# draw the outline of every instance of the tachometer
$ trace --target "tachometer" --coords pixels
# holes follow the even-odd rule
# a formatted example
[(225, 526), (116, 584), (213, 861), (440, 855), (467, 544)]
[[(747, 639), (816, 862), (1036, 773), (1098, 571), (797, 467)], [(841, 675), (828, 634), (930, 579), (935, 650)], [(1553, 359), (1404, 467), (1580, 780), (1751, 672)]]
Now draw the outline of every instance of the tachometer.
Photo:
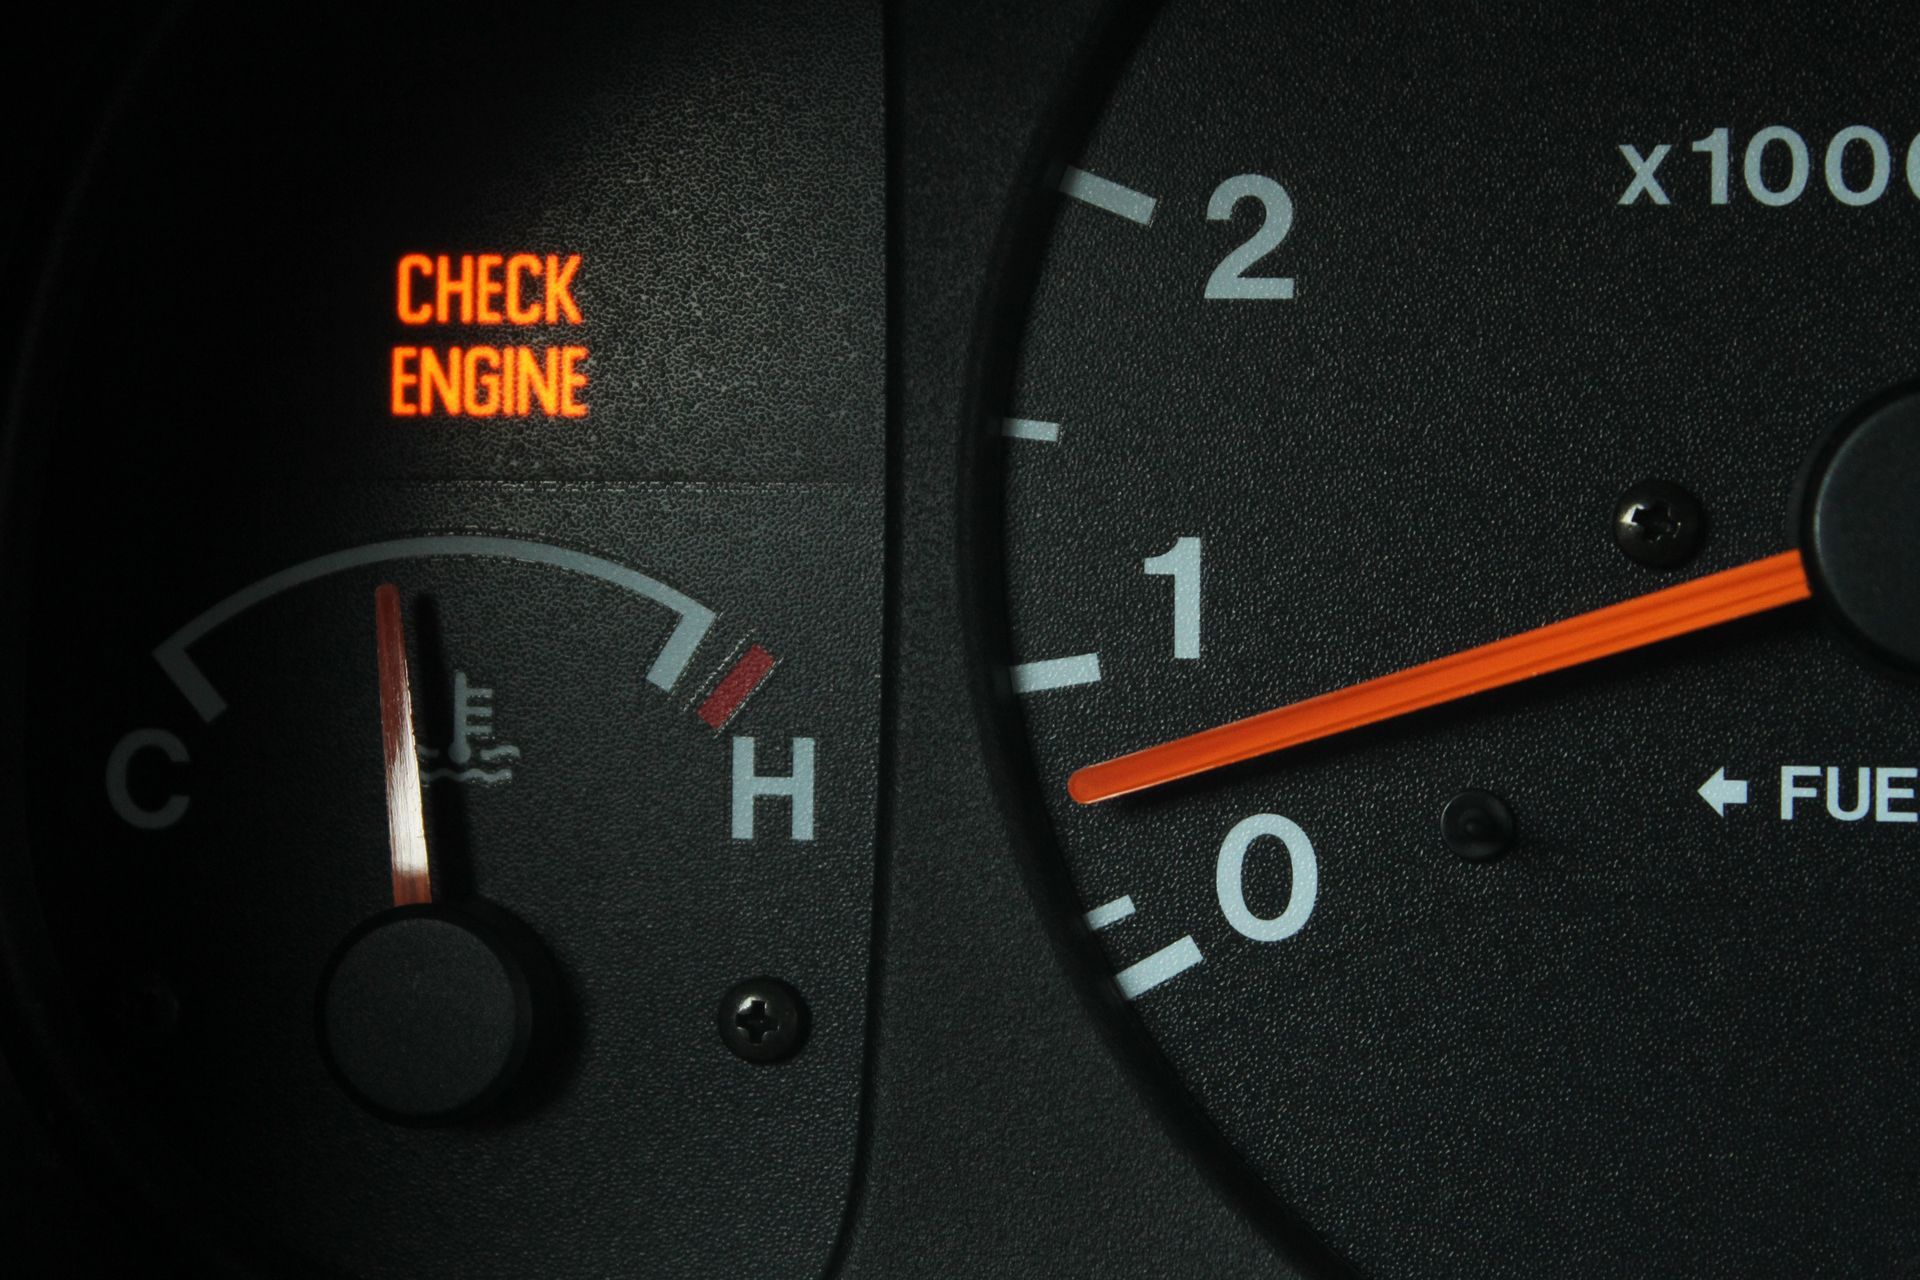
[(1916, 696), (1920, 348), (1908, 316), (1920, 284), (1920, 24), (1894, 4), (1680, 5), (1166, 5), (1083, 141), (1064, 168), (1000, 435), (1010, 678), (1032, 767), (1025, 798), (1125, 999), (1184, 1090), (1296, 1222), (1367, 1276), (1886, 1275), (1920, 1256), (1919, 1108), (1910, 1085), (1920, 1044), (1920, 696)]

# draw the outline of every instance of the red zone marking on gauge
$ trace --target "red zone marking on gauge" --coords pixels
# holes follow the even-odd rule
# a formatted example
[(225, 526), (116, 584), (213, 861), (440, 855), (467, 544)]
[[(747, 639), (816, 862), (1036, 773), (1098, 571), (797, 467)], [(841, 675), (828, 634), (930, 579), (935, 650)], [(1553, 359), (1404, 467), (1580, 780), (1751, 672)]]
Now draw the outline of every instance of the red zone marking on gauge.
[(776, 664), (774, 656), (758, 644), (753, 644), (718, 683), (697, 710), (698, 717), (715, 730), (722, 728), (766, 679)]

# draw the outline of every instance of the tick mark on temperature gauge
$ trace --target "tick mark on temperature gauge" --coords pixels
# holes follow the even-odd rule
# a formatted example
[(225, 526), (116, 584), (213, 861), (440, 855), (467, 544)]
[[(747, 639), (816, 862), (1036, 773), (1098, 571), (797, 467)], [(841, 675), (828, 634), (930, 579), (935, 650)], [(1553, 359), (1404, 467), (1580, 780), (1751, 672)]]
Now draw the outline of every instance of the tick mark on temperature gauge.
[(314, 558), (272, 575), (238, 591), (187, 624), (154, 651), (154, 657), (205, 722), (212, 722), (226, 710), (226, 703), (187, 652), (192, 645), (238, 615), (294, 587), (347, 570), (392, 561), (448, 557), (493, 558), (554, 567), (599, 580), (662, 605), (677, 615), (676, 624), (648, 670), (647, 681), (670, 693), (717, 616), (714, 610), (649, 576), (601, 558), (548, 544), (501, 537), (455, 536), (409, 538), (371, 544)]
[[(395, 562), (478, 559), (556, 568), (615, 588), (668, 610), (672, 621), (645, 669), (646, 682), (665, 694), (689, 683), (686, 673), (719, 616), (716, 610), (646, 574), (602, 558), (555, 545), (507, 537), (454, 535), (413, 537), (372, 543), (316, 557), (260, 579), (225, 598), (170, 635), (152, 655), (204, 724), (214, 724), (227, 712), (229, 703), (195, 659), (194, 648), (228, 623), (296, 588), (349, 571)], [(493, 678), (476, 679), (465, 665), (439, 675), (429, 689), (451, 690), (423, 703), (430, 713), (412, 750), (423, 783), (483, 784), (490, 789), (512, 781), (523, 755), (520, 745), (502, 739)], [(124, 735), (109, 752), (104, 784), (113, 814), (134, 830), (158, 832), (177, 826), (189, 813), (193, 798), (184, 778), (193, 760), (187, 742), (165, 727), (143, 727)], [(715, 731), (729, 725), (770, 678), (781, 660), (761, 643), (745, 643), (716, 667), (709, 686), (678, 705)], [(812, 839), (812, 741), (794, 738), (794, 778), (783, 782), (755, 777), (748, 761), (748, 791), (792, 796), (794, 839)], [(751, 831), (750, 816), (733, 815), (734, 836)], [(523, 702), (518, 725), (531, 709)]]

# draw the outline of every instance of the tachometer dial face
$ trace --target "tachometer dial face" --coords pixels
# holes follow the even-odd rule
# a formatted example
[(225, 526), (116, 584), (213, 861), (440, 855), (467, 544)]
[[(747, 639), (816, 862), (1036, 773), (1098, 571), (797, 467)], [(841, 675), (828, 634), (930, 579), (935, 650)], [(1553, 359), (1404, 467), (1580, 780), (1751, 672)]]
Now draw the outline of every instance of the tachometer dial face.
[[(184, 1235), (262, 1275), (570, 1276), (818, 1274), (839, 1230), (858, 1123), (873, 865), (880, 617), (882, 396), (877, 23), (815, 15), (720, 31), (709, 16), (603, 5), (543, 16), (531, 45), (523, 16), (442, 5), (381, 24), (189, 7), (152, 54), (100, 152), (48, 290), (12, 436), (6, 499), (7, 831), (4, 943), (30, 1060), (91, 1155)], [(804, 83), (813, 111), (787, 115), (763, 91), (784, 75)]]
[(1215, 1130), (1302, 1226), (1365, 1275), (1886, 1275), (1920, 1255), (1920, 1104), (1911, 1085), (1920, 1038), (1920, 700), (1913, 687), (1915, 416), (1920, 280), (1920, 21), (1898, 4), (1512, 6), (1175, 3), (1160, 11), (1061, 170), (999, 436), (1010, 679), (1032, 784), (1020, 796), (1130, 1010)]

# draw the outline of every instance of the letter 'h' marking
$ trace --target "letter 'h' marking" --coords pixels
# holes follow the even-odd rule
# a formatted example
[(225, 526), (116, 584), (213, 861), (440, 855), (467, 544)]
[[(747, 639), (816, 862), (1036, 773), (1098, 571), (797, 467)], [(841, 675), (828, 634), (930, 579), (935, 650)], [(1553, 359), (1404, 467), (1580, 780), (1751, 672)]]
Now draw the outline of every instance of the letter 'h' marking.
[(755, 738), (737, 735), (733, 740), (732, 767), (731, 835), (734, 840), (754, 840), (755, 802), (763, 797), (786, 798), (790, 804), (790, 833), (792, 841), (813, 841), (815, 821), (815, 738), (795, 737), (791, 743), (791, 773), (786, 776), (762, 776), (755, 773)]

